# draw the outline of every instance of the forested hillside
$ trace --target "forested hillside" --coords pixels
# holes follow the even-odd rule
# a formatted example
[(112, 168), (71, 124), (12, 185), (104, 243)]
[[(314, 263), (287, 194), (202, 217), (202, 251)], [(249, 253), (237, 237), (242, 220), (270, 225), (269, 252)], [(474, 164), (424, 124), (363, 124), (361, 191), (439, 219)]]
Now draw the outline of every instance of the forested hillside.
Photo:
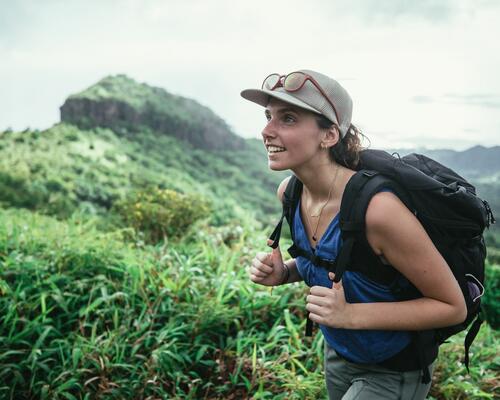
[(257, 220), (263, 220), (266, 214), (279, 214), (275, 193), (277, 183), (284, 177), (284, 173), (271, 173), (267, 168), (265, 150), (258, 140), (245, 140), (235, 135), (219, 117), (193, 100), (172, 95), (162, 89), (150, 87), (120, 75), (106, 78), (82, 93), (70, 96), (61, 108), (61, 122), (46, 131), (28, 130), (21, 132), (7, 131), (0, 133), (0, 146), (4, 155), (0, 163), (0, 201), (7, 206), (24, 207), (63, 217), (69, 216), (74, 210), (83, 207), (97, 213), (108, 211), (113, 203), (130, 192), (150, 186), (173, 189), (185, 193), (196, 193), (210, 201), (213, 209), (213, 222), (217, 224), (239, 218), (241, 209), (254, 213)]
[[(213, 221), (220, 223), (239, 217), (240, 209), (253, 213), (258, 221), (268, 221), (269, 216), (279, 216), (279, 207), (275, 195), (276, 186), (288, 173), (268, 171), (264, 147), (258, 139), (243, 139), (232, 132), (226, 123), (210, 110), (193, 100), (173, 95), (162, 89), (139, 83), (123, 75), (107, 77), (80, 93), (69, 96), (61, 108), (61, 122), (46, 130), (0, 131), (0, 146), (3, 156), (0, 162), (0, 202), (7, 206), (24, 207), (63, 217), (82, 207), (98, 213), (109, 210), (113, 203), (131, 191), (151, 186), (174, 189), (186, 193), (198, 193), (210, 200), (214, 210)], [(426, 154), (455, 169), (477, 186), (480, 195), (488, 199), (494, 211), (500, 210), (500, 147), (487, 148), (479, 146), (465, 151), (412, 149), (395, 150), (401, 155), (414, 151)]]

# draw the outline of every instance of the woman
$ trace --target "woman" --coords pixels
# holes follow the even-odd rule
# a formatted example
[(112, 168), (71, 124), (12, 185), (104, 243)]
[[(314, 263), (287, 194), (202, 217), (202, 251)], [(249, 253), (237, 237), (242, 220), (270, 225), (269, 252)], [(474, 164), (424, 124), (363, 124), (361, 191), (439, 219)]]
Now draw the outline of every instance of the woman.
[[(382, 260), (393, 267), (422, 293), (422, 297), (405, 301), (398, 300), (387, 286), (376, 284), (359, 272), (345, 271), (341, 282), (333, 284), (333, 274), (312, 264), (308, 259), (301, 257), (284, 262), (279, 247), (268, 253), (258, 253), (252, 263), (249, 278), (254, 282), (268, 287), (305, 280), (310, 287), (306, 306), (311, 320), (319, 324), (325, 339), (325, 378), (330, 399), (424, 399), (431, 385), (421, 383), (422, 369), (402, 370), (393, 361), (407, 356), (411, 341), (411, 332), (457, 324), (466, 318), (466, 305), (460, 288), (448, 266), (416, 218), (392, 191), (381, 191), (371, 199), (366, 214), (366, 237), (372, 251)], [(266, 124), (261, 134), (268, 153), (269, 167), (273, 170), (291, 170), (304, 185), (293, 223), (295, 241), (320, 257), (334, 259), (341, 245), (338, 215), (345, 186), (354, 173), (361, 148), (360, 132), (351, 123), (352, 101), (345, 89), (332, 78), (311, 70), (300, 70), (287, 75), (271, 74), (265, 79), (261, 89), (248, 89), (240, 93), (243, 97), (265, 107)], [(277, 195), (281, 202), (288, 178), (278, 186)]]

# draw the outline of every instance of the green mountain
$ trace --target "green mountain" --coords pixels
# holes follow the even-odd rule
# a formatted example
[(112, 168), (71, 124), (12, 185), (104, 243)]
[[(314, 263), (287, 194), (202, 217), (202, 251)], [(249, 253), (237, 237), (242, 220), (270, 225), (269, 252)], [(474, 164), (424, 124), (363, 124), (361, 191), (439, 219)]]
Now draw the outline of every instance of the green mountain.
[(435, 150), (423, 149), (393, 149), (387, 150), (392, 153), (395, 152), (401, 155), (407, 154), (412, 152), (421, 153), (426, 155), (455, 170), (465, 177), (475, 181), (494, 176), (500, 177), (500, 146), (486, 147), (478, 145), (463, 151), (458, 151), (446, 149)]
[(206, 107), (191, 99), (171, 94), (163, 89), (136, 82), (124, 75), (108, 76), (81, 93), (70, 96), (61, 107), (61, 121), (72, 124), (84, 129), (91, 129), (97, 127), (109, 127), (119, 134), (139, 133), (145, 130), (150, 130), (160, 135), (168, 135), (190, 143), (193, 147), (208, 150), (240, 150), (246, 148), (244, 139), (234, 134), (223, 120)]
[[(171, 94), (163, 89), (136, 82), (124, 75), (108, 76), (82, 92), (69, 96), (61, 107), (61, 122), (44, 131), (34, 130), (0, 132), (0, 145), (3, 155), (0, 165), (0, 204), (33, 209), (63, 218), (80, 208), (92, 213), (106, 214), (116, 202), (133, 192), (153, 186), (185, 193), (194, 193), (212, 203), (212, 223), (217, 225), (242, 218), (249, 213), (257, 220), (264, 222), (275, 221), (280, 212), (275, 193), (277, 185), (289, 173), (268, 171), (265, 150), (258, 139), (245, 140), (234, 133), (225, 122), (208, 108), (191, 99)], [(500, 147), (477, 146), (465, 151), (417, 149), (454, 169), (477, 185), (479, 194), (489, 200), (494, 211), (500, 214)], [(401, 155), (413, 150), (399, 149)]]
[(266, 221), (271, 214), (278, 217), (280, 210), (275, 194), (277, 185), (287, 173), (274, 173), (268, 170), (265, 149), (257, 139), (246, 140), (234, 134), (222, 119), (196, 101), (173, 95), (162, 89), (135, 82), (122, 74), (105, 78), (83, 92), (70, 96), (61, 107), (61, 122), (44, 131), (28, 130), (21, 132), (4, 131), (0, 133), (0, 147), (4, 155), (0, 163), (0, 202), (7, 206), (24, 207), (65, 218), (78, 208), (94, 213), (107, 213), (116, 201), (124, 198), (133, 191), (153, 186), (185, 193), (195, 193), (211, 202), (213, 211), (212, 223), (219, 224), (238, 219), (250, 212), (257, 220)]

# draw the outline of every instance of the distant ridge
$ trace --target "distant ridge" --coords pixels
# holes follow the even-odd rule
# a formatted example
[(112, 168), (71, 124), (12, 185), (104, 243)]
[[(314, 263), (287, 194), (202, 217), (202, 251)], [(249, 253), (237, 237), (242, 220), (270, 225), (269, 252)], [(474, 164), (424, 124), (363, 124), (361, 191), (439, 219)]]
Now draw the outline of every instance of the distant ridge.
[(164, 89), (150, 86), (144, 83), (139, 83), (125, 75), (118, 75), (107, 77), (80, 93), (71, 95), (60, 108), (61, 121), (70, 123), (84, 129), (99, 127), (112, 128), (117, 134), (127, 134), (141, 131), (145, 128), (159, 134), (169, 135), (188, 142), (196, 148), (210, 150), (241, 149), (245, 147), (245, 140), (233, 133), (224, 120), (214, 113), (208, 108), (191, 99), (171, 94)]
[(446, 149), (429, 150), (420, 148), (414, 149), (386, 149), (391, 153), (396, 152), (402, 156), (411, 153), (418, 153), (426, 155), (447, 166), (455, 170), (466, 177), (471, 177), (475, 178), (481, 175), (490, 175), (500, 174), (500, 146), (486, 147), (480, 144), (463, 151), (458, 151)]

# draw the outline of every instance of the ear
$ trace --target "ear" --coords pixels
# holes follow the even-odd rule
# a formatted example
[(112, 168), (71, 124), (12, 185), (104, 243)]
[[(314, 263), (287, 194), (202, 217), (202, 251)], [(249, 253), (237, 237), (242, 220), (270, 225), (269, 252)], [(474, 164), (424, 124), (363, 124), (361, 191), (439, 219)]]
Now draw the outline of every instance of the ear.
[(340, 133), (338, 128), (334, 123), (330, 128), (326, 129), (325, 130), (325, 135), (320, 145), (324, 148), (328, 148), (332, 147), (336, 145), (340, 139)]

